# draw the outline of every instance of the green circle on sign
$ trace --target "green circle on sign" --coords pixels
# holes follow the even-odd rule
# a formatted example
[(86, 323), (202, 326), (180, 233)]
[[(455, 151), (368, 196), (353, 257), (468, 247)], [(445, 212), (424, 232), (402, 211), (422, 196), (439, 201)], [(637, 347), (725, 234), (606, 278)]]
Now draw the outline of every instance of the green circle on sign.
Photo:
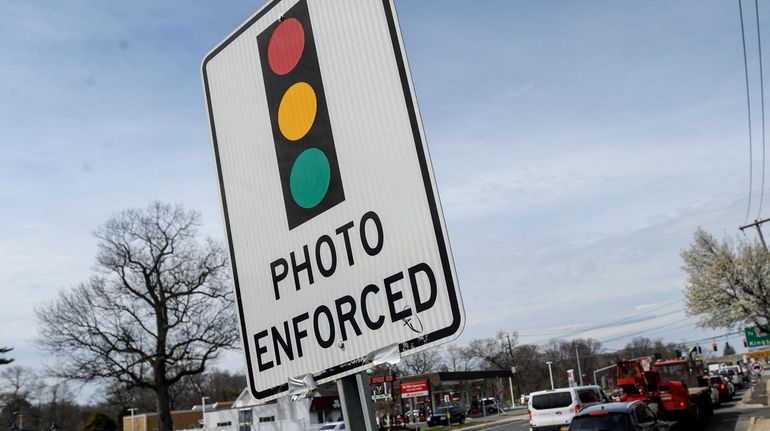
[(295, 161), (292, 167), (290, 175), (290, 189), (293, 198), (298, 205), (303, 208), (312, 208), (319, 204), (327, 193), (330, 181), (330, 166), (326, 155), (319, 149), (313, 147), (302, 152)]

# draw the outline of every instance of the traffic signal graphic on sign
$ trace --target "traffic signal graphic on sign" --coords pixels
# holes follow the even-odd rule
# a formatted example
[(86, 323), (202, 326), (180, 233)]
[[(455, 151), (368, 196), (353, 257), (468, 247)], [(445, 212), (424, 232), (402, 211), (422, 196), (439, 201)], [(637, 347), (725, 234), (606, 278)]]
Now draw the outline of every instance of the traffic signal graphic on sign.
[(269, 26), (257, 36), (260, 58), (284, 201), (289, 229), (294, 228), (322, 213), (345, 199), (326, 101), (308, 9), (305, 1), (300, 1), (283, 15), (279, 21)]

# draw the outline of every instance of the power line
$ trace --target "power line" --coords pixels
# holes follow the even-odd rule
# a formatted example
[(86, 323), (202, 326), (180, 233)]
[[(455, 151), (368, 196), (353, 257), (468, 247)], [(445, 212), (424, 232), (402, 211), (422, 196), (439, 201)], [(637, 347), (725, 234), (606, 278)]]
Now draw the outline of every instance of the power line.
[[(600, 340), (601, 343), (606, 343), (645, 334), (655, 330), (670, 327), (674, 322), (668, 322), (662, 325), (633, 332), (623, 335), (604, 340)], [(673, 330), (681, 329), (695, 325), (691, 323), (687, 323), (687, 324), (675, 327), (671, 327), (669, 330), (661, 332), (667, 332)]]
[(632, 323), (638, 323), (646, 320), (650, 320), (659, 317), (672, 314), (683, 311), (681, 308), (670, 312), (651, 316), (644, 319), (632, 320), (638, 317), (642, 316), (651, 312), (658, 311), (664, 308), (682, 301), (682, 299), (677, 299), (677, 300), (669, 302), (657, 307), (655, 310), (645, 311), (624, 318), (591, 328), (571, 334), (572, 335), (597, 329), (603, 329), (612, 326), (623, 326)]
[(760, 79), (761, 99), (762, 136), (762, 176), (760, 200), (758, 215), (757, 219), (761, 218), (761, 214), (763, 202), (765, 175), (765, 167), (766, 161), (765, 156), (766, 152), (765, 139), (766, 135), (765, 132), (765, 117), (764, 96), (763, 73), (762, 48), (761, 45), (761, 31), (758, 6), (758, 0), (755, 0), (755, 7), (757, 27), (758, 52), (759, 54)]
[(691, 340), (683, 342), (683, 344), (692, 343), (696, 343), (713, 340), (724, 337), (726, 338), (733, 335), (742, 334), (745, 332), (743, 331), (734, 331), (736, 332), (731, 332), (718, 335), (710, 337), (703, 338), (695, 340)]
[(664, 308), (682, 301), (682, 298), (677, 300), (665, 303), (652, 310), (645, 311), (613, 321), (592, 326), (582, 328), (576, 331), (575, 328), (566, 329), (559, 329), (527, 331), (517, 331), (517, 334), (522, 337), (532, 337), (552, 335), (568, 336), (597, 329), (601, 329), (611, 326), (622, 326), (627, 324), (634, 323), (659, 317), (681, 311), (683, 309), (678, 309), (671, 313), (655, 315), (645, 319), (631, 320), (649, 313), (660, 311)]
[(665, 303), (652, 310), (644, 311), (616, 320), (577, 330), (571, 329), (566, 331), (562, 330), (555, 330), (533, 333), (517, 332), (518, 336), (531, 338), (533, 337), (550, 336), (567, 337), (599, 329), (606, 329), (614, 326), (621, 327), (631, 324), (638, 323), (678, 313), (683, 311), (681, 308), (668, 312), (656, 314), (641, 318), (639, 317), (652, 313), (658, 312), (662, 309), (682, 301), (682, 298), (677, 300)]
[(746, 224), (748, 220), (751, 206), (751, 202), (753, 190), (753, 151), (752, 134), (751, 111), (750, 96), (749, 81), (746, 49), (745, 32), (742, 8), (742, 0), (738, 0), (740, 17), (742, 39), (744, 66), (745, 76), (748, 126), (749, 144), (749, 185), (747, 209), (744, 224)]
[(678, 309), (669, 312), (663, 313), (658, 314), (646, 317), (633, 320), (627, 320), (621, 323), (621, 321), (614, 322), (613, 324), (609, 324), (601, 326), (597, 326), (586, 330), (575, 332), (564, 336), (567, 337), (578, 334), (594, 330), (601, 329), (605, 329), (613, 327), (622, 327), (627, 325), (639, 323), (655, 319), (662, 317), (681, 313), (684, 309)]

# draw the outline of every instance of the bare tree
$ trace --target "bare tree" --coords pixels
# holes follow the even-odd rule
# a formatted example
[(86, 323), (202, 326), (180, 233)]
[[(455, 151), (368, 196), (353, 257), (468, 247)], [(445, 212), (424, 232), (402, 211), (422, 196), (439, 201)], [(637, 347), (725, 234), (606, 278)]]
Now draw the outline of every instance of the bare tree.
[(498, 332), (495, 337), (472, 340), (467, 348), (467, 354), (478, 362), (478, 367), (489, 370), (508, 370), (513, 365), (514, 359), (512, 354), (512, 350), (515, 346), (518, 338), (516, 333), (513, 334), (513, 339), (510, 344), (506, 333)]
[(695, 233), (692, 245), (680, 254), (684, 261), (683, 269), (689, 275), (685, 285), (686, 306), (688, 314), (699, 316), (699, 326), (711, 328), (733, 328), (745, 323), (754, 324), (765, 330), (770, 330), (770, 255), (761, 243), (738, 240), (737, 244), (729, 238), (719, 242), (710, 234), (699, 228)]
[(16, 365), (4, 369), (0, 374), (0, 386), (4, 391), (12, 394), (15, 396), (27, 397), (31, 391), (33, 385), (37, 379), (36, 373), (30, 368)]
[(210, 402), (219, 402), (234, 401), (247, 385), (247, 380), (245, 375), (241, 374), (232, 374), (227, 371), (223, 371), (216, 369), (211, 369), (202, 374), (189, 376), (182, 379), (173, 392), (174, 407), (178, 408), (189, 409), (193, 406), (201, 403), (201, 397), (205, 396), (209, 398)]
[(461, 347), (451, 343), (445, 350), (444, 360), (443, 362), (445, 370), (454, 372), (461, 371), (469, 371), (475, 368), (475, 359), (469, 352), (467, 348)]
[(13, 423), (19, 428), (23, 426), (17, 418), (27, 416), (27, 423), (32, 423), (34, 419), (30, 420), (32, 416), (32, 407), (30, 395), (38, 381), (37, 376), (31, 368), (16, 365), (4, 369), (0, 374), (0, 389), (3, 391), (0, 394), (0, 399), (2, 406), (0, 410), (0, 424), (6, 426)]
[(210, 239), (203, 243), (197, 242), (199, 214), (155, 201), (146, 209), (126, 210), (111, 218), (94, 233), (98, 241), (97, 272), (89, 281), (60, 293), (57, 299), (38, 310), (41, 345), (60, 359), (51, 370), (57, 376), (84, 381), (102, 380), (125, 386), (152, 390), (156, 396), (160, 431), (173, 430), (170, 412), (170, 388), (184, 377), (202, 373), (210, 362), (217, 359), (222, 350), (234, 347), (238, 337), (225, 252), (219, 244)]
[(424, 374), (440, 370), (443, 366), (443, 359), (439, 348), (431, 348), (405, 357), (398, 366), (399, 370), (400, 370), (407, 375), (415, 375)]

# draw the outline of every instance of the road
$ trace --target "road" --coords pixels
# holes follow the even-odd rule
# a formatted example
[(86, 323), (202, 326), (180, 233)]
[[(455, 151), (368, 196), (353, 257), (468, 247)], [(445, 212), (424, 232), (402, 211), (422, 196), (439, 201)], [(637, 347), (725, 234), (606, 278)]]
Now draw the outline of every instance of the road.
[[(708, 427), (707, 426), (706, 431), (747, 431), (748, 427), (748, 423), (751, 416), (770, 417), (770, 407), (764, 406), (759, 407), (751, 406), (747, 406), (737, 407), (738, 402), (744, 391), (739, 391), (733, 401), (723, 404), (720, 408), (716, 409)], [(528, 431), (528, 420), (518, 420), (490, 428), (486, 430), (497, 431)], [(681, 427), (675, 425), (671, 427), (671, 431), (684, 431)]]
[(529, 423), (526, 419), (524, 420), (520, 420), (485, 429), (488, 431), (524, 431), (529, 430)]
[(725, 403), (719, 408), (715, 410), (707, 431), (733, 430), (738, 431), (746, 431), (748, 427), (750, 416), (766, 417), (770, 417), (770, 407), (758, 405), (744, 405), (740, 408), (737, 407), (738, 401), (743, 395), (744, 391), (739, 391), (736, 395), (735, 400), (729, 403)]

